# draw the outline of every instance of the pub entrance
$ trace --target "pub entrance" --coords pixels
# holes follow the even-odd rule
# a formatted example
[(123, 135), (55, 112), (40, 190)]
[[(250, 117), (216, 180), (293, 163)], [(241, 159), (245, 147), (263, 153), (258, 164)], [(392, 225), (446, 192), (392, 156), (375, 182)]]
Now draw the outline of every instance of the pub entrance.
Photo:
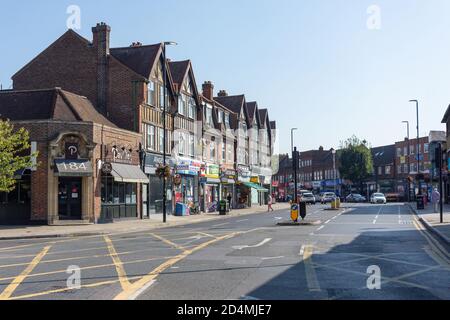
[(59, 178), (58, 191), (58, 197), (59, 219), (62, 220), (82, 220), (82, 178)]

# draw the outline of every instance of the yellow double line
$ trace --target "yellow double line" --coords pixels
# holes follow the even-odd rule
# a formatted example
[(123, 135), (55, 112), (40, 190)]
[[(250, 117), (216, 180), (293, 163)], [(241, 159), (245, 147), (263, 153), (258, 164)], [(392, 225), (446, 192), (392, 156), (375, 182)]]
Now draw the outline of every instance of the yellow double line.
[[(432, 250), (432, 258), (433, 258), (440, 264), (448, 268), (450, 265), (450, 255), (444, 247), (432, 236), (429, 233), (421, 224), (417, 219), (416, 217), (413, 217), (413, 223), (416, 228), (422, 235), (426, 240), (430, 246)], [(429, 254), (431, 253), (430, 251)]]

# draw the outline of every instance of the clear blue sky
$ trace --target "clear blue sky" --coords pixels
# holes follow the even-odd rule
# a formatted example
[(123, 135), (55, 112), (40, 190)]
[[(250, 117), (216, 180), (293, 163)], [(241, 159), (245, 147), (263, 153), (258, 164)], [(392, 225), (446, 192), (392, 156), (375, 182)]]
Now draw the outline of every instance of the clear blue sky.
[[(0, 13), (1, 38), (0, 81), (4, 88), (11, 85), (10, 76), (66, 31), (67, 7), (74, 3), (81, 8), (81, 30), (76, 31), (91, 40), (91, 29), (97, 22), (104, 21), (112, 26), (112, 46), (126, 46), (136, 41), (148, 44), (169, 40), (179, 41), (179, 46), (170, 48), (168, 53), (172, 59), (192, 59), (199, 87), (206, 80), (212, 80), (217, 90), (225, 89), (231, 94), (245, 93), (249, 101), (257, 100), (260, 106), (269, 108), (271, 119), (278, 122), (281, 152), (287, 152), (290, 147), (290, 127), (299, 127), (295, 142), (303, 150), (317, 148), (322, 144), (325, 148), (338, 147), (340, 141), (354, 134), (370, 141), (374, 147), (402, 140), (407, 131), (400, 121), (411, 120), (411, 133), (415, 135), (415, 107), (407, 100), (418, 99), (421, 104), (421, 135), (426, 135), (431, 130), (444, 130), (441, 119), (450, 101), (450, 1), (446, 0), (281, 0), (220, 0), (86, 1), (41, 1), (21, 2), (3, 1)], [(369, 16), (367, 9), (374, 3), (381, 9), (381, 30), (369, 30), (366, 23)]]

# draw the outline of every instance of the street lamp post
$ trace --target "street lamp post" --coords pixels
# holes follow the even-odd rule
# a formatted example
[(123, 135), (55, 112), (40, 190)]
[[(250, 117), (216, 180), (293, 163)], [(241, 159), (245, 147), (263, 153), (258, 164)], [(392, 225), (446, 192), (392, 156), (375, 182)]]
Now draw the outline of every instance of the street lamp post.
[(337, 194), (337, 183), (336, 160), (336, 150), (334, 149), (332, 149), (333, 159), (333, 164), (334, 186), (334, 192), (336, 196)]
[(403, 121), (402, 123), (408, 124), (407, 125), (407, 132), (408, 150), (407, 161), (408, 169), (407, 173), (408, 177), (406, 178), (407, 184), (407, 198), (409, 203), (410, 201), (410, 183), (409, 179), (410, 171), (410, 132), (409, 121)]
[(293, 132), (299, 129), (297, 128), (292, 128), (291, 131), (291, 146), (293, 163), (294, 179), (294, 195), (293, 199), (295, 203), (298, 203), (297, 190), (297, 181), (298, 183), (297, 174), (297, 168), (299, 160), (298, 157), (298, 153), (296, 148), (294, 148), (294, 139)]
[(419, 105), (418, 100), (410, 100), (410, 102), (415, 102), (416, 106), (417, 124), (417, 166), (418, 179), (416, 179), (418, 182), (418, 186), (419, 192), (418, 190), (418, 195), (422, 195), (422, 192), (419, 177), (420, 179), (420, 141), (419, 122)]
[[(166, 124), (167, 102), (167, 70), (166, 65), (167, 61), (166, 54), (166, 45), (177, 45), (177, 43), (169, 41), (169, 42), (162, 42), (163, 56), (163, 96), (164, 94), (163, 101), (163, 167), (166, 168), (166, 148), (167, 142), (166, 131)], [(167, 210), (166, 206), (167, 198), (166, 181), (166, 177), (163, 177), (163, 222), (166, 223), (167, 221)]]

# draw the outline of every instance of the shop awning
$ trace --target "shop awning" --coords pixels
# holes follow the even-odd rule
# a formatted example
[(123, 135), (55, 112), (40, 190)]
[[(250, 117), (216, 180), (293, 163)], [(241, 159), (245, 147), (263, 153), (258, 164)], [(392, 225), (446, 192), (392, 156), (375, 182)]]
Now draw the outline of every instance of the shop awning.
[(141, 170), (139, 166), (128, 165), (124, 164), (112, 163), (112, 169), (111, 174), (116, 182), (133, 183), (141, 183), (148, 184), (149, 180), (145, 173)]
[(78, 160), (60, 159), (56, 159), (55, 162), (55, 175), (61, 177), (78, 177), (93, 176), (93, 168), (91, 162), (88, 160)]
[(269, 190), (265, 188), (264, 188), (259, 185), (255, 183), (247, 182), (249, 183), (245, 182), (247, 183), (244, 183), (244, 185), (250, 188), (252, 188), (258, 191), (259, 192), (269, 192)]

